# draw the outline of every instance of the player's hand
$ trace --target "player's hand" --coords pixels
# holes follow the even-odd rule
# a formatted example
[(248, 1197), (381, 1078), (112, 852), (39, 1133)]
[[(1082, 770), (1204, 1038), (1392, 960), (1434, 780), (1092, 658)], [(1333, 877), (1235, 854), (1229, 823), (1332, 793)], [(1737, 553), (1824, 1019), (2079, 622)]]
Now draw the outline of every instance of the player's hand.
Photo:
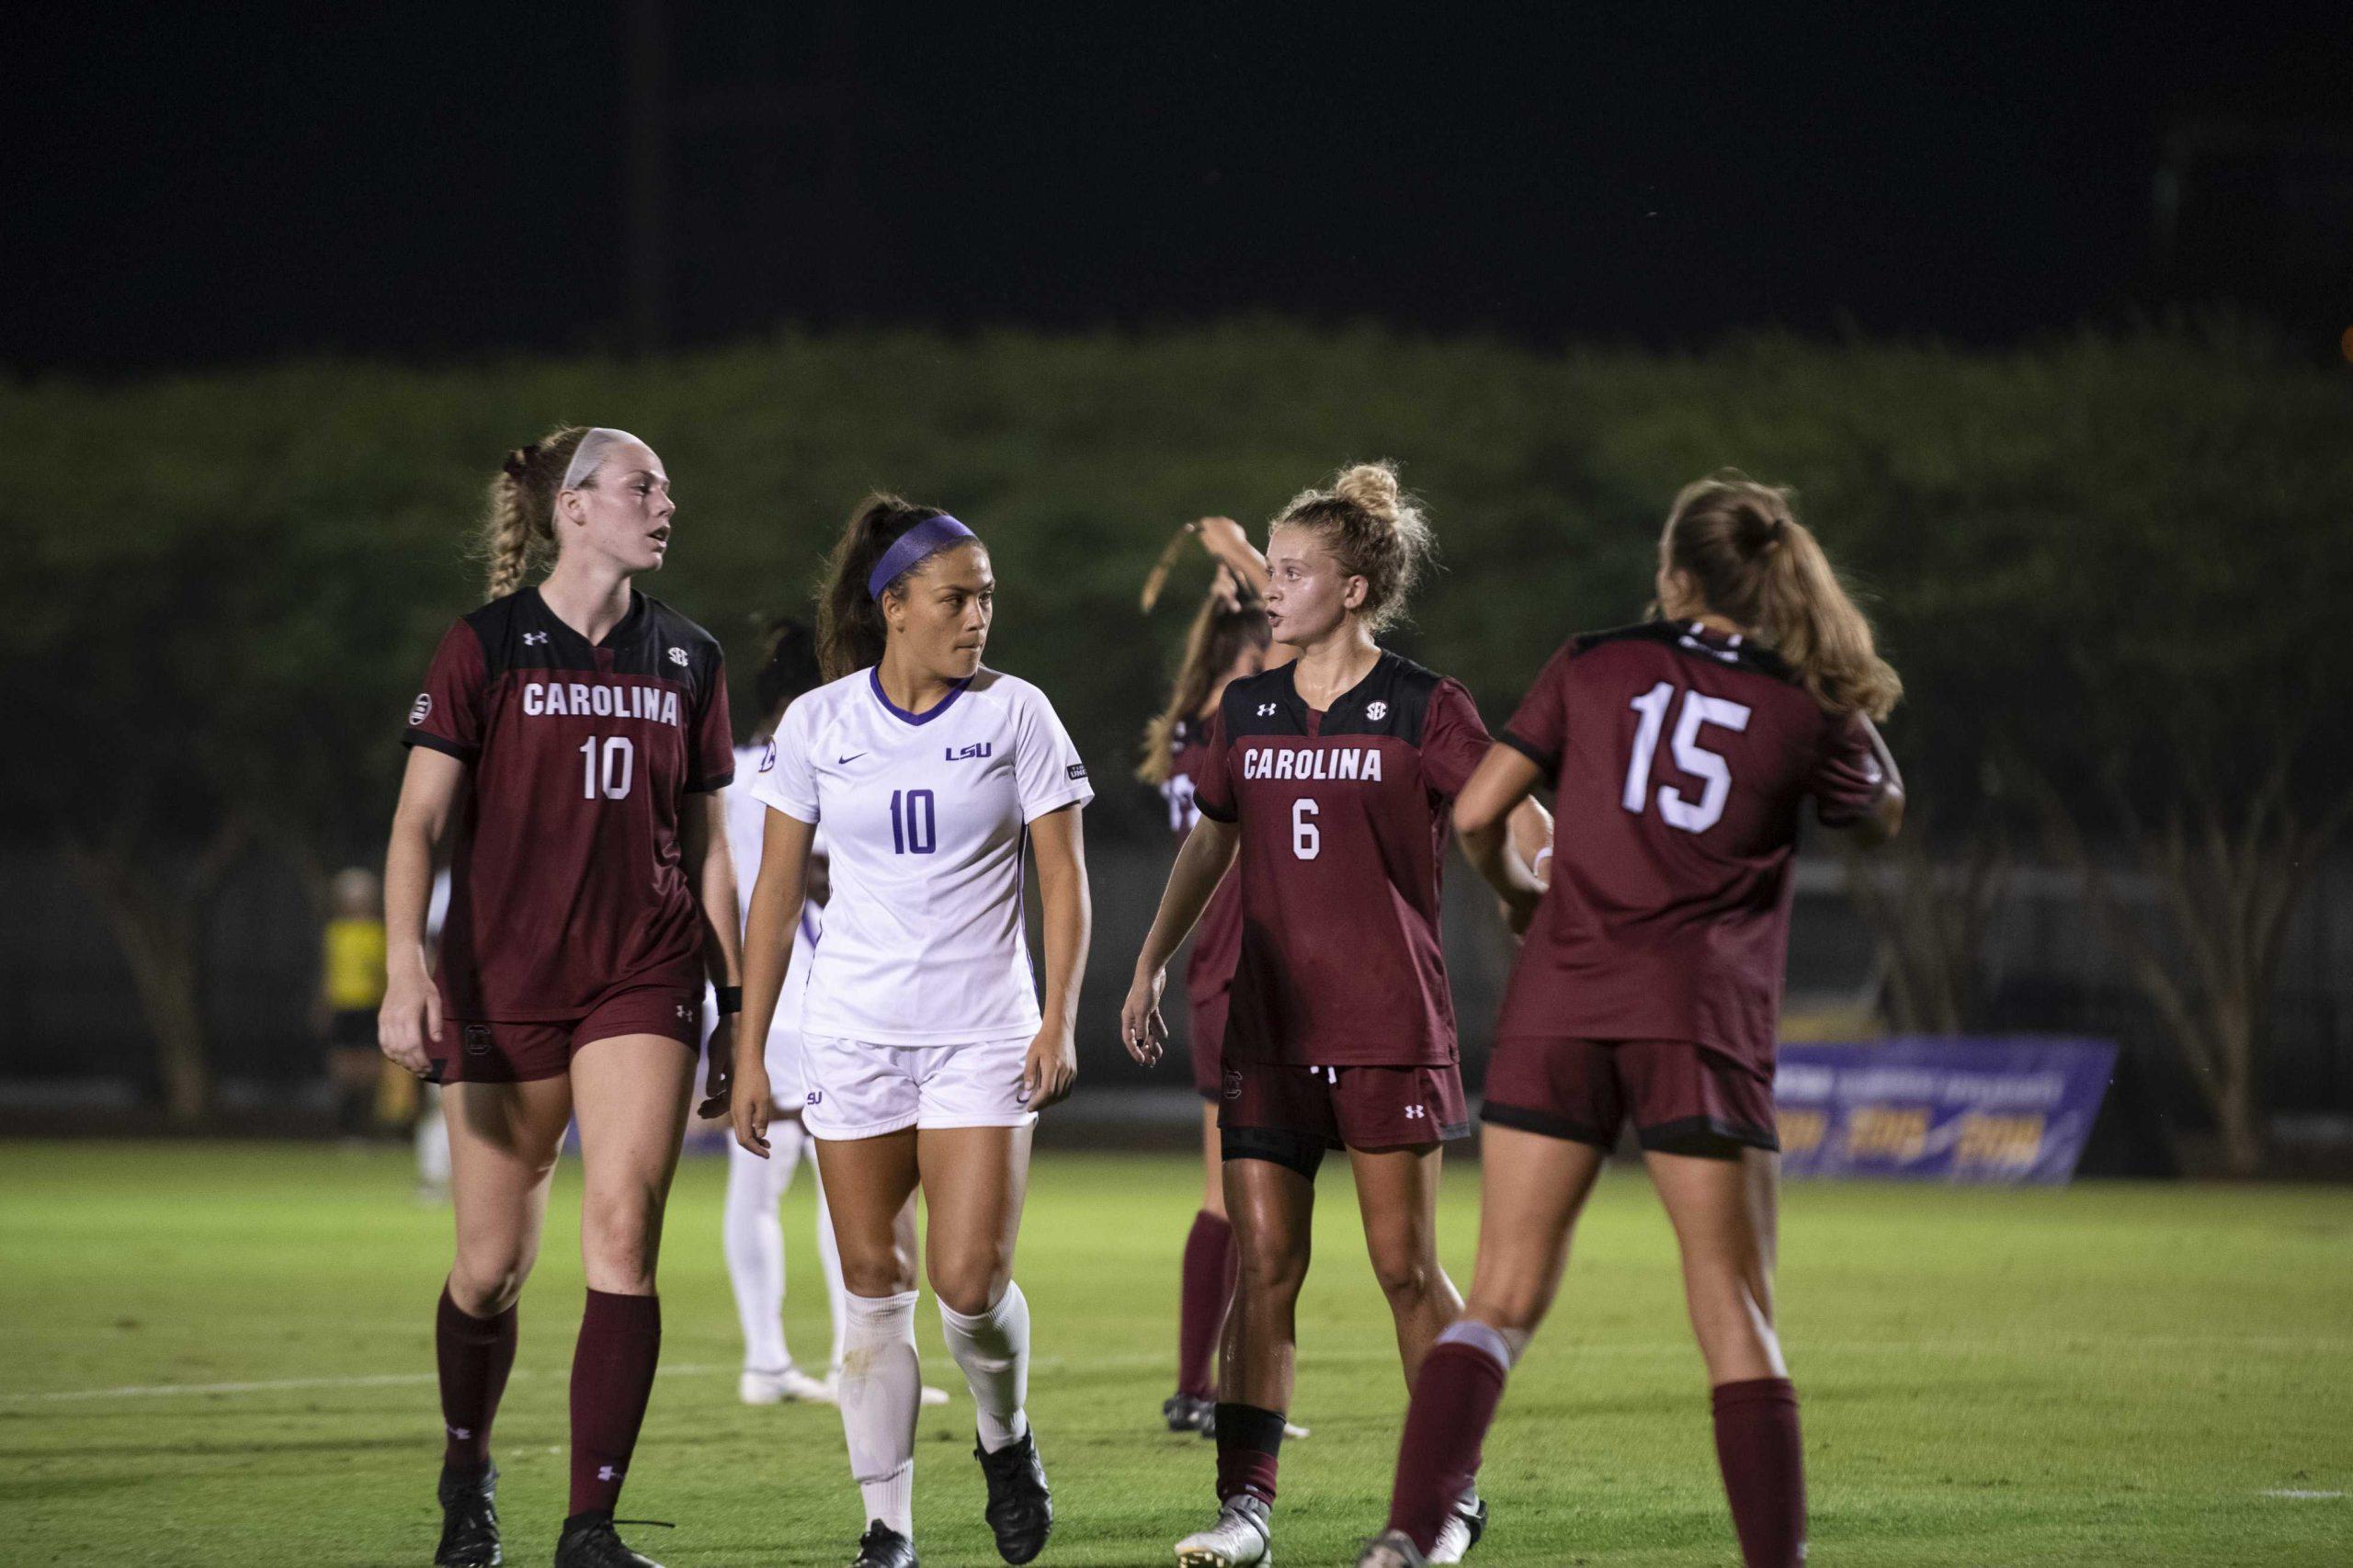
[(1246, 552), (1251, 549), (1246, 532), (1234, 519), (1220, 515), (1201, 517), (1188, 527), (1199, 539), (1205, 551), (1222, 562), (1230, 559), (1237, 551)]
[(1148, 1068), (1160, 1061), (1168, 1032), (1158, 1006), (1165, 982), (1165, 971), (1138, 971), (1122, 1006), (1121, 1040), (1132, 1059)]
[(716, 1119), (728, 1114), (734, 1075), (733, 1059), (736, 1013), (722, 1011), (717, 1014), (716, 1022), (705, 1048), (706, 1071), (705, 1086), (706, 1097), (699, 1108), (699, 1116), (705, 1119)]
[(767, 1133), (772, 1115), (772, 1086), (764, 1062), (756, 1058), (734, 1063), (733, 1102), (722, 1108), (729, 1117), (734, 1138), (743, 1149), (767, 1159), (770, 1152)]
[(1022, 1102), (1034, 1113), (1066, 1098), (1074, 1085), (1076, 1071), (1074, 1042), (1068, 1029), (1050, 1024), (1034, 1038), (1025, 1056), (1019, 1093)]
[(420, 960), (413, 966), (395, 965), (388, 976), (388, 988), (379, 1017), (379, 1044), (383, 1054), (397, 1065), (421, 1078), (428, 1075), (432, 1063), (426, 1041), (438, 1042), (443, 1035), (442, 998)]

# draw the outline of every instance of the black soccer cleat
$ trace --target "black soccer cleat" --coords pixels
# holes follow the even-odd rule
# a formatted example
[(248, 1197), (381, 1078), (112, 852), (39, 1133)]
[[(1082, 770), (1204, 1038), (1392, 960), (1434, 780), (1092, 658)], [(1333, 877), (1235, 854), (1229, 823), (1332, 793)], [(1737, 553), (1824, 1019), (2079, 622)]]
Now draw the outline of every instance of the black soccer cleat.
[(1196, 1433), (1213, 1437), (1215, 1429), (1215, 1403), (1211, 1400), (1195, 1398), (1179, 1393), (1164, 1402), (1162, 1413), (1168, 1430), (1173, 1433)]
[(992, 1454), (976, 1442), (975, 1453), (986, 1481), (988, 1499), (983, 1514), (993, 1531), (999, 1554), (1008, 1564), (1026, 1564), (1037, 1557), (1048, 1541), (1053, 1518), (1051, 1495), (1032, 1433), (1027, 1431), (1019, 1440)]
[(603, 1513), (585, 1513), (569, 1517), (563, 1524), (554, 1556), (554, 1568), (661, 1568), (660, 1564), (632, 1551), (619, 1539), (611, 1515)]
[(859, 1552), (851, 1568), (918, 1568), (918, 1559), (911, 1540), (879, 1520), (873, 1520), (860, 1539)]
[(504, 1562), (494, 1502), (498, 1472), (493, 1464), (477, 1472), (461, 1471), (444, 1467), (438, 1487), (438, 1497), (443, 1515), (443, 1528), (433, 1562), (436, 1568), (495, 1568)]

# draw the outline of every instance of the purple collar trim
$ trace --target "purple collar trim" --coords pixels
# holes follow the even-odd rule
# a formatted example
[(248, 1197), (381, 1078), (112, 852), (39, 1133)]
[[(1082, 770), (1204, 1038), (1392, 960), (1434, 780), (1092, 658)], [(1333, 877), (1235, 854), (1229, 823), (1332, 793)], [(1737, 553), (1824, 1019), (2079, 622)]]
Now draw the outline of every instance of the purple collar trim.
[(891, 583), (930, 554), (961, 541), (977, 538), (971, 529), (950, 515), (941, 514), (913, 526), (888, 548), (869, 576), (870, 597), (878, 601)]
[(881, 685), (879, 677), (879, 666), (870, 668), (870, 685), (875, 699), (891, 713), (904, 722), (918, 725), (929, 722), (948, 710), (970, 685), (972, 677), (952, 682), (947, 695), (928, 710), (919, 714), (899, 707), (889, 699)]

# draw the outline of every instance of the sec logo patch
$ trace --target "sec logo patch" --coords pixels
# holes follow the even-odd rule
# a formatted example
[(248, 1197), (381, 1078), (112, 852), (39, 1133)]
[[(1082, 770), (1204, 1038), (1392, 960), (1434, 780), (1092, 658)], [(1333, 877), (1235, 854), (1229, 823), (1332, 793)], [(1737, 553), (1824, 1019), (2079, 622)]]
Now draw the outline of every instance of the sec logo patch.
[(420, 725), (429, 715), (432, 710), (432, 700), (429, 693), (420, 693), (415, 700), (409, 712), (408, 722), (411, 726)]
[(1240, 1072), (1235, 1070), (1226, 1070), (1222, 1075), (1222, 1096), (1229, 1100), (1239, 1100), (1243, 1094), (1243, 1077)]
[(493, 1043), (493, 1030), (487, 1023), (474, 1023), (465, 1026), (464, 1035), (465, 1049), (468, 1054), (476, 1056), (486, 1055), (490, 1052)]

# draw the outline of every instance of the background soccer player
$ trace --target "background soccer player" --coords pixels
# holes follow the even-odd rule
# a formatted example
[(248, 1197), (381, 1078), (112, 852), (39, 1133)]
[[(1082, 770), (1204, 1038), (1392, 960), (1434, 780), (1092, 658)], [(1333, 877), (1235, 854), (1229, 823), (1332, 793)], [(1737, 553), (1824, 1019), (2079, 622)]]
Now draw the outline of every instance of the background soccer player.
[(1374, 635), (1397, 617), (1432, 548), (1429, 528), (1385, 463), (1347, 469), (1329, 488), (1295, 496), (1269, 530), (1267, 606), (1273, 639), (1299, 651), (1293, 664), (1227, 686), (1194, 785), (1201, 820), (1180, 850), (1123, 1009), (1123, 1037), (1139, 1060), (1155, 1060), (1165, 1031), (1157, 1010), (1167, 961), (1238, 858), (1245, 925), (1222, 1052), (1221, 1133), (1226, 1200), (1239, 1251), (1239, 1280), (1225, 1332), (1217, 1413), (1219, 1520), (1176, 1545), (1180, 1563), (1240, 1568), (1267, 1557), (1279, 1456), (1293, 1381), (1296, 1300), (1307, 1268), (1314, 1176), (1328, 1147), (1347, 1149), (1374, 1269), (1389, 1301), (1407, 1380), (1461, 1303), (1436, 1257), (1435, 1209), (1442, 1142), (1469, 1131), (1438, 925), (1446, 808), (1488, 746), (1488, 733), (1464, 687), (1378, 647)]
[[(624, 1568), (647, 1562), (620, 1543), (611, 1521), (650, 1394), (662, 1329), (654, 1279), (662, 1218), (693, 1087), (705, 971), (736, 1006), (735, 899), (720, 797), (733, 767), (722, 653), (704, 631), (630, 585), (664, 562), (676, 510), (660, 459), (620, 430), (565, 428), (509, 455), (494, 489), (485, 536), (491, 600), (446, 633), (409, 715), (407, 767), (391, 835), (385, 881), (391, 953), (381, 1045), (392, 1061), (445, 1085), (457, 1246), (436, 1324), (438, 1365), (448, 1439), (439, 1490), (445, 1526), (437, 1563), (471, 1566), (500, 1560), (488, 1434), (515, 1352), (517, 1298), (535, 1259), (551, 1173), (567, 1124), (578, 1117), (584, 1165), (582, 1250), (588, 1290), (571, 1379), (571, 1503), (555, 1556), (560, 1568)], [(428, 972), (425, 926), (434, 846), (455, 818), (451, 900), (436, 972)], [(551, 552), (554, 565), (539, 586), (524, 585), (530, 566)]]
[[(1217, 1122), (1224, 1025), (1242, 931), (1239, 881), (1230, 873), (1222, 879), (1194, 936), (1185, 974), (1188, 1049), (1195, 1087), (1202, 1098), (1203, 1197), (1181, 1254), (1177, 1391), (1162, 1407), (1169, 1430), (1215, 1432), (1211, 1354), (1222, 1325), (1236, 1275), (1233, 1232), (1226, 1216)], [(1288, 647), (1271, 661), (1264, 595), (1267, 578), (1265, 561), (1237, 523), (1226, 517), (1206, 517), (1186, 528), (1218, 562), (1217, 574), (1188, 629), (1182, 660), (1165, 708), (1147, 727), (1137, 778), (1159, 790), (1179, 845), (1200, 819), (1193, 800), (1197, 776), (1206, 758), (1209, 727), (1227, 684), (1293, 656)]]
[[(767, 1029), (784, 983), (816, 829), (827, 833), (831, 889), (824, 936), (812, 959), (803, 1026), (805, 1125), (817, 1142), (847, 1289), (848, 1332), (838, 1403), (868, 1523), (857, 1562), (870, 1568), (912, 1565), (913, 1449), (919, 1380), (913, 1324), (916, 1275), (899, 1217), (919, 1185), (927, 1209), (926, 1271), (939, 1301), (948, 1346), (974, 1396), (989, 1522), (1006, 1561), (1026, 1563), (1044, 1546), (1053, 1516), (1026, 1408), (1030, 1313), (1012, 1270), (1036, 1113), (1066, 1095), (1076, 1073), (1073, 1029), (1090, 920), (1079, 816), (1093, 790), (1053, 708), (1033, 685), (982, 665), (996, 590), (987, 552), (967, 527), (936, 509), (874, 495), (856, 510), (834, 554), (820, 624), (823, 664), (833, 682), (790, 705), (753, 786), (769, 810), (748, 926), (747, 1006), (736, 1041), (736, 1139), (764, 1154), (770, 1091), (762, 1060)], [(1041, 1012), (1023, 928), (1023, 861), (1034, 838), (1043, 907), (1047, 996)]]
[[(1464, 849), (1529, 929), (1503, 1010), (1483, 1105), (1483, 1228), (1470, 1304), (1423, 1365), (1402, 1441), (1389, 1530), (1361, 1558), (1374, 1568), (1399, 1568), (1429, 1553), (1472, 1474), (1508, 1372), (1558, 1290), (1572, 1229), (1609, 1148), (1631, 1119), (1680, 1245), (1689, 1315), (1712, 1385), (1716, 1448), (1744, 1559), (1753, 1568), (1790, 1568), (1805, 1558), (1805, 1503), (1797, 1408), (1772, 1317), (1778, 1159), (1771, 1084), (1800, 804), (1812, 795), (1822, 823), (1879, 839), (1894, 834), (1903, 814), (1900, 778), (1875, 728), (1902, 690), (1814, 538), (1791, 514), (1786, 491), (1720, 475), (1678, 494), (1661, 539), (1656, 587), (1662, 620), (1572, 640), (1552, 657), (1455, 806)], [(1500, 854), (1504, 816), (1546, 780), (1565, 824), (1549, 891), (1539, 891)]]

